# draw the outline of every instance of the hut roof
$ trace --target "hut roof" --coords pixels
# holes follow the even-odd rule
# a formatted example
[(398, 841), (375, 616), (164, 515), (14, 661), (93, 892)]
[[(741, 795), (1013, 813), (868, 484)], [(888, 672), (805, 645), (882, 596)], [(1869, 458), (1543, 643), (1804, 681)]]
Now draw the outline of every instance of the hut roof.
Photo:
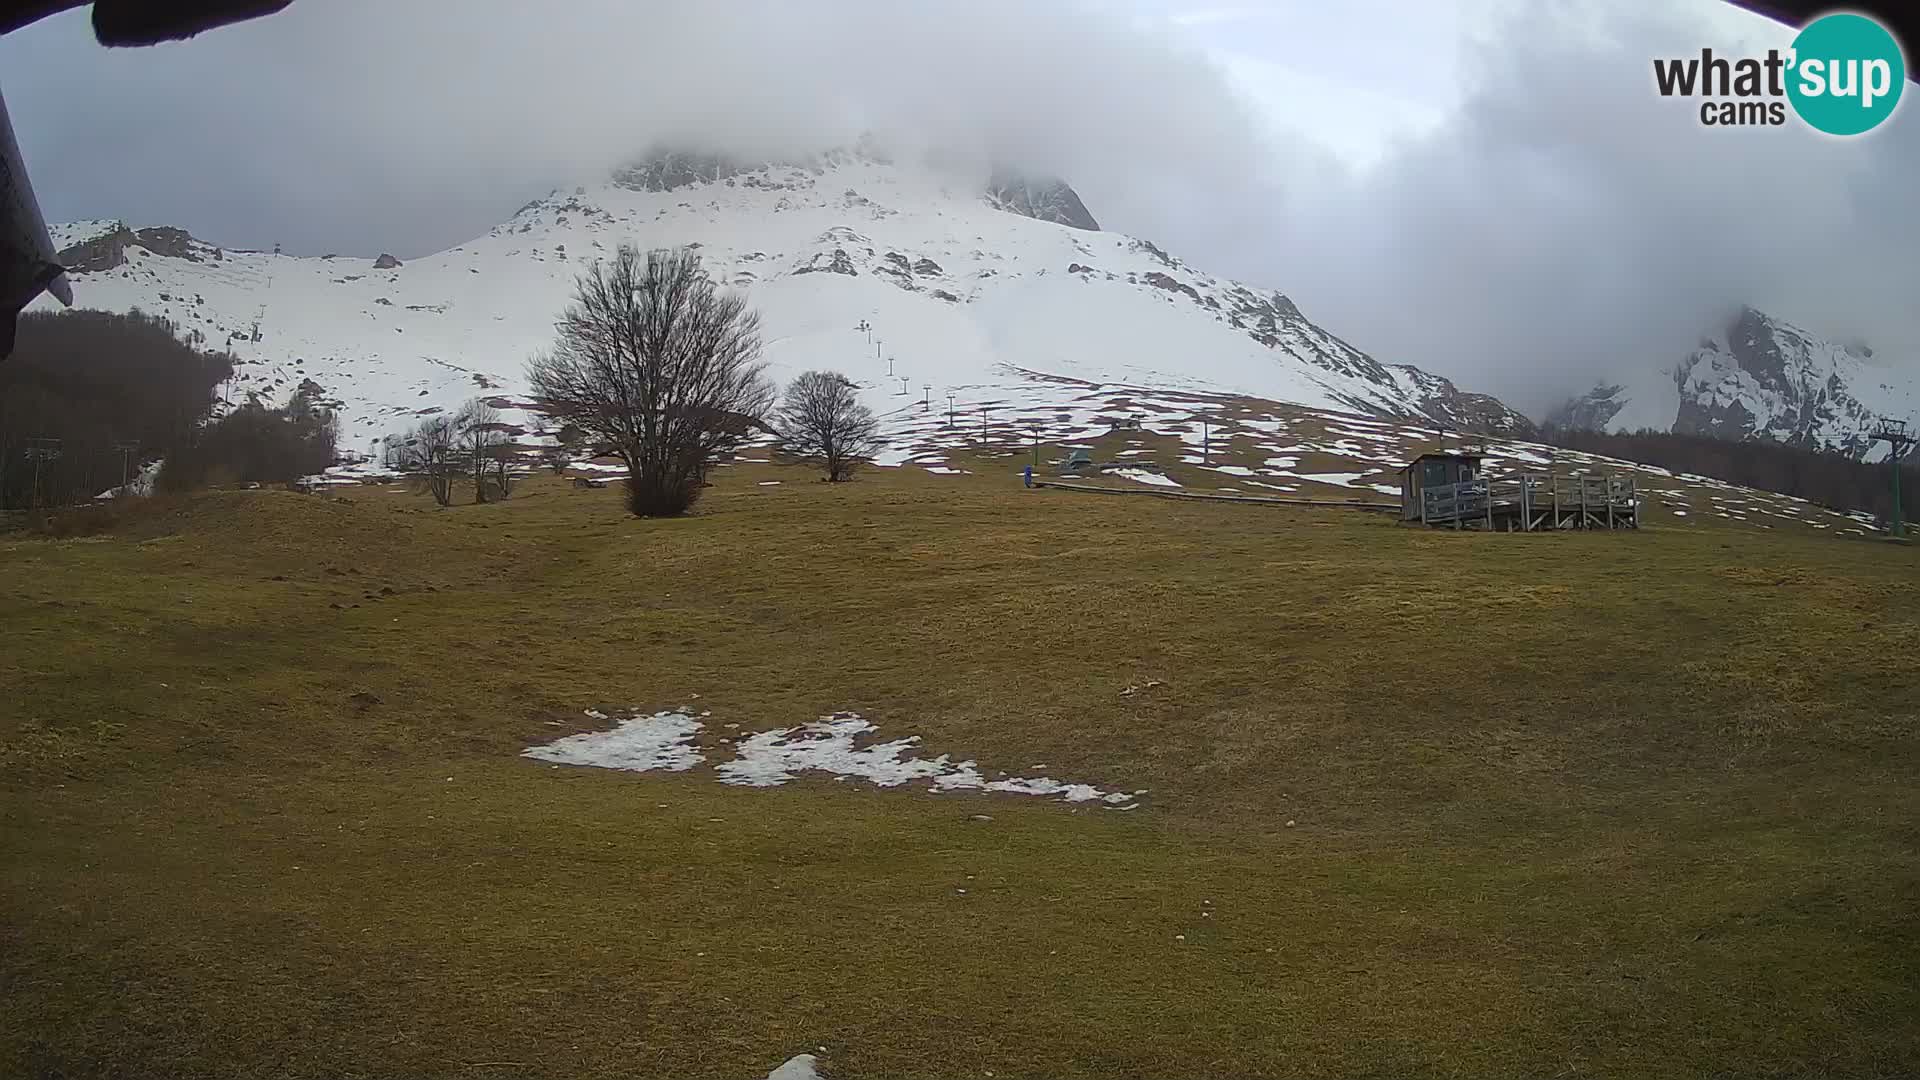
[(1447, 446), (1438, 443), (1416, 446), (1406, 464), (1402, 465), (1400, 472), (1409, 469), (1423, 459), (1436, 457), (1441, 458), (1467, 460), (1478, 462), (1485, 456), (1477, 450), (1454, 446)]

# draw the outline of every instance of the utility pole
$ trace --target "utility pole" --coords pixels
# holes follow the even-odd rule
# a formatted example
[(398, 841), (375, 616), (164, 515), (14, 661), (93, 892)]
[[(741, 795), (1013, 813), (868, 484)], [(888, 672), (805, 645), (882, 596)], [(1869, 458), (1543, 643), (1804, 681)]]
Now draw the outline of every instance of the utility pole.
[(61, 440), (57, 438), (34, 437), (28, 439), (24, 453), (26, 457), (34, 462), (33, 486), (30, 494), (29, 507), (34, 508), (39, 506), (40, 481), (43, 463), (62, 457)]
[(1907, 429), (1906, 422), (1888, 420), (1878, 424), (1869, 433), (1870, 442), (1886, 441), (1890, 448), (1889, 460), (1892, 473), (1892, 506), (1891, 529), (1892, 535), (1897, 538), (1904, 537), (1905, 533), (1900, 488), (1901, 462), (1906, 453), (1919, 439)]
[(990, 428), (988, 417), (990, 411), (988, 407), (983, 406), (981, 410), (982, 416), (982, 436), (983, 444), (988, 440)]
[(900, 377), (902, 384), (902, 389), (897, 396), (905, 396), (909, 394), (910, 390), (910, 380), (905, 377)]
[(1203, 465), (1209, 464), (1210, 446), (1210, 426), (1209, 417), (1203, 413), (1200, 417), (1203, 428)]
[(891, 357), (887, 357), (888, 375), (890, 378), (895, 377), (894, 366), (895, 358)]
[(1042, 430), (1040, 424), (1036, 422), (1032, 428), (1034, 439), (1033, 451), (1034, 457), (1034, 466), (1037, 468), (1040, 464), (1041, 434)]
[(955, 395), (951, 393), (947, 394), (949, 405), (949, 414), (948, 427), (953, 427), (955, 419), (954, 410)]
[(930, 384), (923, 384), (923, 411), (930, 408)]
[(854, 327), (855, 329), (865, 332), (869, 342), (872, 342), (871, 324), (864, 319)]

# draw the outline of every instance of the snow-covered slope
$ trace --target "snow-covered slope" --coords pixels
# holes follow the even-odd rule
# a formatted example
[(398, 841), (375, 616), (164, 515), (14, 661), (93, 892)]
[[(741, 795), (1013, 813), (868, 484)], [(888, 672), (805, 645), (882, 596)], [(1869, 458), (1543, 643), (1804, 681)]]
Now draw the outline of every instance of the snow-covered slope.
[(305, 379), (317, 383), (342, 416), (342, 447), (363, 453), (425, 411), (448, 408), (473, 395), (518, 400), (526, 358), (548, 345), (577, 273), (621, 244), (697, 246), (711, 273), (746, 292), (762, 317), (771, 374), (782, 380), (811, 367), (837, 368), (857, 380), (883, 412), (907, 397), (940, 401), (971, 386), (1049, 375), (1113, 384), (1232, 393), (1464, 428), (1523, 433), (1528, 421), (1492, 398), (1458, 392), (1448, 381), (1410, 367), (1382, 364), (1307, 320), (1284, 295), (1205, 274), (1143, 240), (1102, 231), (1067, 185), (1003, 172), (971, 183), (928, 167), (898, 165), (865, 150), (833, 152), (798, 164), (746, 166), (703, 155), (655, 154), (596, 186), (557, 191), (467, 244), (420, 259), (304, 257), (214, 248), (173, 229), (96, 222), (56, 227), (80, 306), (163, 314), (195, 340), (234, 351), (240, 364), (228, 397), (283, 398)]
[(1849, 349), (1749, 307), (1677, 365), (1666, 369), (1650, 369), (1622, 384), (1604, 384), (1564, 405), (1551, 419), (1570, 426), (1620, 431), (1654, 429), (1735, 439), (1762, 438), (1787, 444), (1836, 450), (1859, 457), (1885, 458), (1886, 445), (1872, 446), (1866, 432), (1880, 419), (1911, 420), (1917, 415), (1911, 381), (1888, 368), (1867, 349)]

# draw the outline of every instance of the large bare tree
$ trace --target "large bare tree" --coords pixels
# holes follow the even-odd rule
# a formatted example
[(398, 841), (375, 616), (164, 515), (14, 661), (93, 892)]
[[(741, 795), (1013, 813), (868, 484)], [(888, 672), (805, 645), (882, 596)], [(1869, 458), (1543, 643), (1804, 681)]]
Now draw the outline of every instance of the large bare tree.
[(709, 466), (739, 445), (771, 408), (775, 392), (762, 371), (758, 318), (738, 295), (720, 292), (690, 249), (656, 250), (643, 255), (625, 244), (610, 262), (598, 262), (577, 281), (575, 298), (558, 323), (555, 348), (529, 363), (529, 382), (544, 408), (623, 459), (628, 469), (628, 507), (639, 517), (682, 514), (696, 501)]
[(831, 483), (847, 480), (859, 463), (872, 457), (882, 445), (875, 415), (858, 401), (856, 385), (839, 372), (808, 371), (795, 378), (787, 388), (774, 425), (790, 454), (821, 463)]

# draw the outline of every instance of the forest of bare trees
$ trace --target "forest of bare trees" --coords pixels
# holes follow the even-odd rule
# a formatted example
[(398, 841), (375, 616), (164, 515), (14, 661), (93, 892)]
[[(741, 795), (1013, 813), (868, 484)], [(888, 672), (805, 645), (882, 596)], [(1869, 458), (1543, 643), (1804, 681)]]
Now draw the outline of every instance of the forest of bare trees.
[(29, 313), (20, 317), (15, 352), (0, 363), (0, 509), (75, 502), (116, 486), (171, 448), (193, 446), (216, 400), (218, 386), (232, 374), (231, 356), (197, 351), (178, 339), (168, 321), (141, 313), (72, 312)]
[[(1892, 466), (1884, 462), (1867, 464), (1840, 453), (1811, 450), (1762, 441), (1735, 442), (1705, 436), (1649, 431), (1614, 433), (1551, 427), (1542, 429), (1540, 438), (1551, 445), (1658, 466), (1677, 473), (1689, 473), (1801, 498), (1834, 509), (1867, 511), (1884, 518), (1891, 514)], [(1906, 514), (1911, 518), (1920, 506), (1920, 470), (1909, 464), (1902, 467), (1901, 485)]]

